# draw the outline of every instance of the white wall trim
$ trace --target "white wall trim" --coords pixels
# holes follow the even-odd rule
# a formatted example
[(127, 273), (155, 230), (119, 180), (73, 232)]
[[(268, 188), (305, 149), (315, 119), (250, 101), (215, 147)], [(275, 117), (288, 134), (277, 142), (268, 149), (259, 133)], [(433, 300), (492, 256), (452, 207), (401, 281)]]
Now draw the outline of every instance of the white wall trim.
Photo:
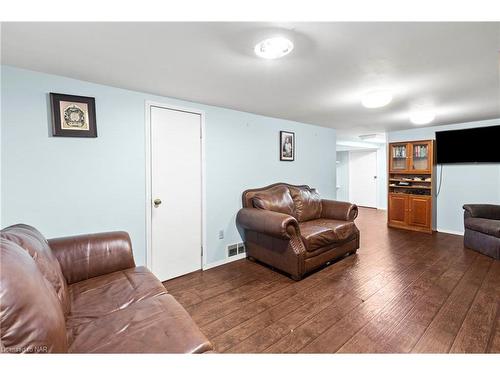
[(234, 261), (239, 260), (246, 258), (246, 253), (242, 253), (231, 257), (226, 257), (226, 259), (224, 259), (204, 265), (203, 270), (208, 270), (208, 269), (223, 265)]
[(202, 221), (201, 225), (202, 235), (202, 244), (203, 250), (201, 258), (201, 269), (205, 269), (207, 248), (206, 211), (206, 165), (205, 142), (206, 137), (205, 120), (205, 111), (193, 108), (183, 107), (167, 103), (145, 100), (145, 157), (145, 177), (146, 199), (145, 201), (146, 213), (145, 223), (146, 227), (146, 264), (149, 269), (152, 269), (151, 261), (152, 225), (152, 207), (151, 184), (151, 120), (150, 116), (151, 112), (151, 107), (156, 107), (194, 113), (200, 115), (201, 123), (201, 159), (202, 203)]
[(464, 235), (464, 231), (460, 231), (452, 230), (449, 229), (437, 228), (437, 231), (440, 232), (450, 234), (458, 235), (462, 236)]

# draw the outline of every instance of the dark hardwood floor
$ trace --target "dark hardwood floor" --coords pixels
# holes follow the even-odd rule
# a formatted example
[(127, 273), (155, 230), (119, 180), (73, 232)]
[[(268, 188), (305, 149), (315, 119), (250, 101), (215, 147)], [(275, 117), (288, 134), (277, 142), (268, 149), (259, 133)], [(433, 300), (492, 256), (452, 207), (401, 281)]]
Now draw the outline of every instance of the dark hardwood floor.
[(298, 282), (257, 263), (241, 260), (202, 272), (196, 272), (165, 282), (166, 287), (188, 311), (219, 352), (238, 353), (264, 352), (271, 353), (297, 352), (308, 353), (332, 353), (385, 352), (389, 353), (432, 352), (475, 353), (500, 352), (500, 262), (464, 248), (462, 237), (443, 233), (427, 234), (387, 228), (385, 212), (369, 209), (360, 209), (360, 214), (356, 222), (361, 232), (361, 246), (357, 254), (342, 259)]

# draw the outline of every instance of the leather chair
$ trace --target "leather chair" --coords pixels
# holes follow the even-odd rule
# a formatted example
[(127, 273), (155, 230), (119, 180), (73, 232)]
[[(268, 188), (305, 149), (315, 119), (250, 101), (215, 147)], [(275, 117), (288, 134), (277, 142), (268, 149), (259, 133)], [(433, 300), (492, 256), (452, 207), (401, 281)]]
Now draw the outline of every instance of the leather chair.
[(0, 351), (4, 353), (167, 353), (200, 353), (212, 350), (212, 346), (185, 310), (166, 290), (160, 281), (146, 267), (135, 267), (129, 235), (124, 232), (115, 232), (85, 235), (47, 240), (33, 227), (20, 224), (3, 229), (0, 233), (1, 263), (0, 276), (0, 314), (1, 328)]
[(484, 204), (467, 204), (463, 206), (464, 210), (464, 225), (465, 229), (464, 238), (464, 246), (496, 259), (500, 259), (500, 205)]
[(237, 213), (237, 223), (244, 231), (247, 256), (269, 265), (288, 274), (295, 280), (299, 280), (307, 273), (322, 266), (333, 259), (343, 256), (348, 253), (355, 253), (359, 247), (359, 231), (354, 223), (358, 213), (357, 206), (351, 203), (321, 199), (316, 190), (305, 185), (297, 186), (284, 183), (278, 183), (261, 188), (247, 190), (242, 194), (243, 208)]

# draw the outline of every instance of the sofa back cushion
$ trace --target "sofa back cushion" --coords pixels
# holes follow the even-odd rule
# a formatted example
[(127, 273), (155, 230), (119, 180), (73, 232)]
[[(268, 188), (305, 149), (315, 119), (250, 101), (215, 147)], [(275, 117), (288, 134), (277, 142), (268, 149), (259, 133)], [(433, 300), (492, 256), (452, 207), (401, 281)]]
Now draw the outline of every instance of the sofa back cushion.
[(304, 187), (296, 187), (290, 186), (289, 190), (295, 206), (296, 219), (300, 222), (317, 219), (321, 217), (321, 209), (322, 211), (321, 199), (319, 195), (315, 189), (308, 188)]
[(50, 284), (54, 290), (60, 302), (64, 315), (69, 312), (70, 306), (67, 283), (62, 273), (60, 265), (57, 259), (52, 252), (47, 241), (39, 231), (30, 226), (22, 224), (18, 224), (4, 229), (0, 232), (0, 237), (16, 243), (21, 248), (28, 253), (35, 262), (41, 273)]
[(25, 250), (12, 241), (0, 237), (1, 260), (0, 265), (0, 300), (1, 344), (3, 352), (12, 353), (32, 352), (36, 353), (53, 352), (67, 352), (67, 344), (65, 319), (60, 302), (51, 283), (43, 276), (34, 260)]
[(464, 214), (466, 218), (468, 217), (481, 218), (495, 220), (500, 220), (500, 205), (488, 204), (467, 204), (463, 206), (464, 210)]
[(291, 197), (290, 192), (287, 186), (283, 185), (278, 185), (268, 189), (260, 191), (255, 194), (252, 199), (253, 205), (256, 208), (278, 212), (294, 216), (295, 212), (294, 202)]

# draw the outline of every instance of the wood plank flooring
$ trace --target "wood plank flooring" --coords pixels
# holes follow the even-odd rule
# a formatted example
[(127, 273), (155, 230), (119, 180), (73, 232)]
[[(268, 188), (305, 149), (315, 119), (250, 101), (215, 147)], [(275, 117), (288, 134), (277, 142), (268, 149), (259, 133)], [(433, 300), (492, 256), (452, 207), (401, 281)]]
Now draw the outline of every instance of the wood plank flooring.
[(473, 353), (500, 352), (500, 262), (464, 248), (462, 237), (443, 233), (427, 234), (387, 228), (385, 212), (371, 209), (362, 209), (356, 222), (361, 232), (361, 246), (356, 255), (346, 257), (297, 282), (260, 264), (244, 259), (205, 271), (196, 272), (165, 282), (166, 288), (187, 310), (219, 352), (234, 353), (336, 353), (412, 353)]

